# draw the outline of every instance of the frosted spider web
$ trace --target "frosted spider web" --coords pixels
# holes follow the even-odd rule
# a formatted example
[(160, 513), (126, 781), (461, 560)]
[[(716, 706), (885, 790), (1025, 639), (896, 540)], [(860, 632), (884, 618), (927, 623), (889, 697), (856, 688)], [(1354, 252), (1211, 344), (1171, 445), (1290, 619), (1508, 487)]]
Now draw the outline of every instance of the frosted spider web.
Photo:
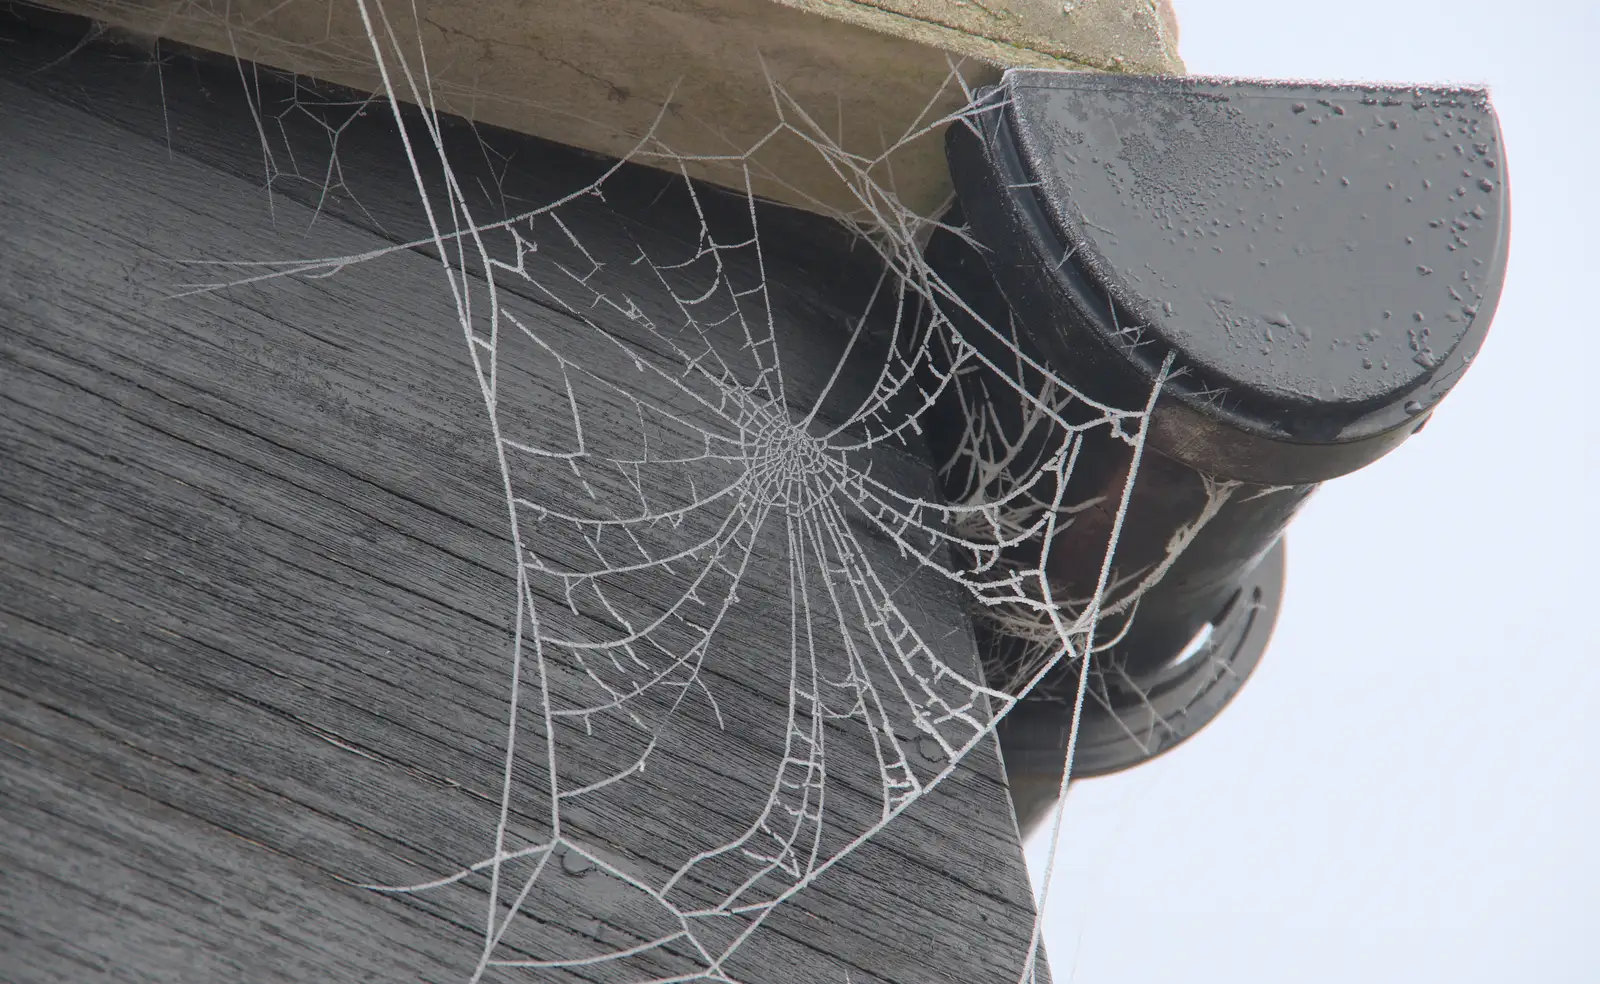
[[(923, 258), (930, 232), (966, 238), (962, 227), (902, 207), (884, 162), (905, 143), (935, 139), (994, 103), (967, 88), (959, 64), (948, 75), (966, 105), (952, 114), (932, 110), (874, 157), (846, 152), (772, 79), (773, 132), (799, 138), (827, 161), (859, 206), (847, 211), (815, 205), (854, 232), (884, 272), (820, 377), (796, 364), (771, 284), (756, 195), (759, 144), (716, 161), (743, 178), (743, 222), (712, 221), (704, 187), (688, 180), (690, 158), (647, 132), (626, 160), (674, 172), (700, 226), (677, 255), (590, 245), (572, 214), (604, 200), (624, 161), (560, 197), (484, 217), (483, 197), (458, 177), (428, 76), (376, 0), (357, 0), (384, 91), (369, 99), (331, 102), (309, 87), (286, 107), (253, 104), (270, 188), (286, 180), (311, 180), (327, 199), (345, 186), (337, 154), (343, 123), (370, 112), (391, 113), (430, 229), (428, 237), (355, 254), (227, 265), (239, 272), (195, 289), (222, 290), (287, 277), (322, 278), (399, 253), (432, 252), (472, 366), (498, 465), (516, 570), (502, 786), (493, 839), (435, 878), (368, 889), (401, 896), (459, 892), (480, 910), (481, 952), (469, 979), (519, 967), (541, 981), (560, 971), (630, 982), (736, 981), (729, 963), (771, 916), (950, 777), (1004, 715), (1050, 677), (1077, 680), (1067, 691), (1073, 741), (1086, 698), (1105, 701), (1104, 669), (1092, 657), (1113, 645), (1139, 597), (1233, 491), (1219, 483), (1203, 516), (1174, 536), (1167, 559), (1151, 569), (1117, 571), (1114, 554), (1160, 381), (1143, 407), (1110, 407), (1080, 394), (1020, 345), (1009, 312), (981, 311)], [(707, 821), (704, 843), (683, 843), (676, 864), (594, 838), (582, 815), (625, 808), (631, 797), (686, 798), (666, 748), (691, 739), (720, 742), (760, 784), (751, 802)], [(964, 601), (983, 628), (1024, 644), (974, 675), (896, 595), (910, 577), (932, 577)], [(635, 929), (630, 943), (545, 953), (522, 937), (523, 918), (559, 918), (574, 894), (609, 895)], [(1049, 574), (1053, 544), (1080, 510), (1114, 506), (1091, 593), (1061, 597)], [(1132, 461), (1117, 503), (1069, 499), (1069, 481), (1091, 433), (1124, 444)], [(953, 405), (958, 423), (938, 468), (944, 491), (912, 487), (884, 466), (886, 455), (922, 452), (925, 433)], [(273, 153), (270, 132), (291, 112), (317, 118), (329, 141), (328, 166), (304, 172), (292, 154)], [(727, 696), (748, 659), (783, 667), (779, 713), (760, 721)], [(1018, 981), (1037, 978), (1038, 923)], [(777, 755), (731, 739), (754, 728)], [(757, 626), (777, 611), (785, 621), (776, 635)], [(761, 567), (778, 557), (777, 594)], [(400, 105), (422, 107), (420, 129)]]

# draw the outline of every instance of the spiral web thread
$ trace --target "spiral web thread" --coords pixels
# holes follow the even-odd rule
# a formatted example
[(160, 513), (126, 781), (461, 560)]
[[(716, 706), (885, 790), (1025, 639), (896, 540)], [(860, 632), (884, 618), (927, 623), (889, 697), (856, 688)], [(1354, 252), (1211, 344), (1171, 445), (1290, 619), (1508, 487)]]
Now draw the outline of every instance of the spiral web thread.
[[(759, 145), (716, 161), (742, 175), (751, 205), (743, 236), (718, 238), (684, 169), (692, 162), (647, 132), (627, 160), (678, 173), (702, 225), (687, 256), (594, 253), (562, 216), (604, 195), (621, 162), (571, 193), (485, 220), (452, 165), (425, 62), (417, 62), (379, 0), (357, 0), (384, 91), (366, 100), (329, 102), (308, 89), (285, 108), (252, 103), (271, 187), (289, 179), (320, 183), (323, 199), (340, 193), (339, 117), (392, 112), (431, 235), (360, 254), (224, 265), (237, 274), (193, 289), (224, 290), (285, 277), (321, 278), (404, 251), (435, 253), (474, 372), (496, 453), (517, 568), (503, 778), (494, 840), (458, 869), (415, 884), (367, 887), (406, 896), (469, 889), (480, 907), (481, 947), (472, 982), (501, 967), (641, 984), (737, 980), (728, 964), (773, 912), (883, 830), (951, 774), (1013, 705), (1066, 663), (1079, 680), (1071, 733), (1087, 699), (1105, 699), (1094, 655), (1116, 642), (1111, 615), (1125, 614), (1215, 508), (1172, 540), (1168, 560), (1154, 570), (1116, 571), (1113, 558), (1158, 382), (1145, 407), (1115, 408), (1087, 399), (1014, 342), (1014, 325), (991, 323), (928, 265), (922, 248), (930, 232), (966, 233), (899, 205), (885, 161), (905, 143), (933, 139), (989, 107), (953, 64), (944, 86), (965, 96), (961, 111), (925, 116), (875, 157), (847, 153), (772, 78), (773, 136), (797, 136), (824, 158), (859, 205), (848, 212), (815, 205), (852, 231), (884, 268), (873, 300), (896, 312), (871, 385), (858, 386), (869, 317), (860, 311), (845, 349), (822, 386), (797, 394), (782, 356), (754, 195)], [(674, 790), (628, 791), (649, 781), (664, 744), (692, 718), (711, 722), (710, 739), (736, 731), (718, 697), (722, 676), (739, 674), (728, 641), (747, 614), (753, 557), (785, 558), (789, 651), (740, 655), (785, 664), (790, 689), (770, 727), (782, 754), (767, 764), (762, 801), (726, 838), (687, 847), (680, 864), (665, 867), (587, 840), (573, 811)], [(1088, 503), (1065, 497), (1086, 434), (1102, 429), (1131, 448), (1133, 460), (1091, 597), (1057, 598), (1046, 575), (1053, 539)], [(519, 919), (565, 904), (548, 886), (557, 871), (586, 876), (575, 884), (627, 896), (640, 922), (630, 944), (551, 954), (518, 942)], [(979, 622), (1027, 642), (1023, 657), (973, 680), (895, 599), (900, 582), (930, 575), (958, 592)], [(934, 406), (954, 400), (964, 411), (955, 453), (938, 465), (949, 497), (918, 493), (877, 474), (871, 458), (885, 448), (916, 447)], [(309, 174), (272, 146), (271, 131), (286, 113), (310, 113), (327, 132), (330, 165)], [(528, 298), (565, 314), (560, 332), (526, 315)], [(1002, 390), (1023, 409), (1018, 420), (994, 415), (989, 397)], [(888, 571), (863, 536), (890, 543), (901, 565)], [(1038, 923), (1018, 981), (1035, 980)], [(401, 102), (423, 108), (421, 133), (402, 116)], [(857, 395), (844, 411), (823, 409), (847, 390)], [(868, 811), (833, 808), (850, 797), (872, 801)], [(1211, 497), (1218, 508), (1232, 490), (1219, 484)]]

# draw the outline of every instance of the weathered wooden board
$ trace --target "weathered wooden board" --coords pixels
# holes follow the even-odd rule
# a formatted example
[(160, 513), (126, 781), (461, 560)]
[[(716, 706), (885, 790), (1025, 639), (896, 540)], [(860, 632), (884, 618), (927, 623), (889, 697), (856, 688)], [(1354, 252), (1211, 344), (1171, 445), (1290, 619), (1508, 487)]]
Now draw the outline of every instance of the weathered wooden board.
[[(49, 5), (147, 36), (167, 38), (370, 92), (383, 90), (367, 25), (382, 39), (391, 80), (402, 99), (414, 100), (394, 54), (403, 54), (414, 73), (427, 64), (427, 97), (446, 112), (622, 157), (650, 132), (682, 155), (730, 155), (763, 146), (753, 160), (756, 185), (763, 195), (807, 208), (865, 214), (863, 203), (834, 172), (844, 153), (860, 164), (891, 152), (870, 176), (922, 215), (938, 210), (951, 191), (938, 135), (896, 146), (904, 135), (959, 110), (968, 101), (953, 67), (973, 86), (994, 82), (1003, 67), (1033, 67), (1179, 73), (1175, 21), (1165, 0), (1103, 0), (1065, 4), (1057, 0), (690, 0), (421, 0), (400, 4), (356, 0), (50, 0)], [(689, 165), (693, 174), (743, 188), (744, 172), (728, 163), (703, 158)], [(787, 100), (784, 114), (797, 130), (831, 145), (826, 155), (790, 131), (773, 132), (780, 122), (775, 102)]]
[[(465, 981), (482, 949), (479, 895), (376, 895), (353, 882), (410, 883), (449, 873), (491, 851), (501, 791), (516, 564), (482, 400), (432, 247), (406, 248), (323, 279), (294, 278), (179, 298), (181, 283), (215, 276), (184, 261), (357, 253), (412, 241), (426, 227), (389, 118), (348, 108), (334, 131), (249, 67), (250, 104), (237, 68), (173, 59), (158, 64), (9, 27), (0, 41), (0, 377), (0, 974), (7, 982)], [(1032, 925), (1026, 875), (993, 741), (984, 742), (941, 787), (779, 910), (726, 972), (763, 983), (1014, 981)], [(746, 656), (707, 663), (726, 726), (702, 703), (681, 712), (651, 769), (567, 818), (577, 835), (639, 866), (716, 836), (740, 819), (782, 744), (770, 720), (790, 692), (782, 651), (789, 618), (785, 558), (762, 553), (725, 634)], [(762, 208), (766, 274), (792, 404), (802, 411), (823, 389), (874, 271), (812, 216)], [(659, 173), (633, 168), (561, 213), (622, 290), (669, 311), (634, 256), (694, 253), (700, 228), (685, 195)], [(528, 139), (450, 126), (445, 139), (480, 204), (548, 201), (590, 182), (608, 162)], [(540, 920), (521, 921), (507, 947), (535, 955), (642, 943), (650, 929), (635, 897), (557, 872)], [(605, 335), (643, 345), (632, 322), (597, 307), (578, 318), (530, 284), (509, 283), (505, 302), (549, 337), (570, 340), (594, 366), (616, 356)], [(907, 571), (881, 542), (872, 557), (900, 578), (901, 608), (948, 660), (977, 672), (970, 634), (948, 589)], [(496, 980), (638, 980), (682, 970), (671, 947), (637, 959), (563, 972), (505, 969)], [(505, 378), (529, 428), (556, 427), (554, 382), (508, 346)], [(848, 767), (865, 752), (839, 737), (836, 818), (842, 831), (867, 823), (876, 790)], [(879, 474), (926, 496), (932, 481), (914, 446), (878, 454)], [(567, 756), (579, 771), (627, 761), (628, 737), (603, 735)], [(709, 192), (702, 203), (712, 227), (747, 215), (746, 202)], [(512, 825), (535, 832), (550, 819), (531, 794), (513, 803)], [(848, 375), (824, 408), (823, 421), (870, 385)], [(272, 189), (263, 189), (263, 132), (279, 152)], [(729, 257), (730, 279), (759, 275), (749, 251)], [(577, 262), (553, 240), (534, 263)], [(537, 768), (518, 760), (518, 781), (537, 782)], [(588, 422), (624, 428), (598, 407)]]

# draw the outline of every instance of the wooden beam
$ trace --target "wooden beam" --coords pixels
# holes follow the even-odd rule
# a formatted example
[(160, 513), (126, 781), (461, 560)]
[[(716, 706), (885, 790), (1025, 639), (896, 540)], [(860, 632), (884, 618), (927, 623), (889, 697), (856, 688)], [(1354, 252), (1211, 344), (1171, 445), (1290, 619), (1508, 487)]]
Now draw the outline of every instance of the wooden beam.
[[(441, 877), (492, 852), (501, 797), (517, 575), (496, 452), (466, 342), (390, 119), (338, 94), (299, 91), (236, 68), (78, 49), (0, 24), (0, 203), (0, 913), (0, 976), (17, 984), (70, 984), (102, 977), (144, 982), (466, 981), (482, 952), (485, 878), (409, 895), (377, 894), (355, 883), (410, 883)], [(782, 906), (721, 971), (735, 979), (777, 984), (1016, 981), (1027, 949), (1033, 916), (1016, 826), (991, 735), (937, 789)], [(717, 709), (699, 696), (667, 724), (645, 771), (565, 809), (563, 835), (608, 862), (653, 878), (750, 821), (784, 755), (793, 580), (775, 519), (708, 658), (704, 681)], [(500, 304), (593, 371), (665, 400), (624, 353), (641, 342), (638, 320), (595, 297), (635, 301), (666, 326), (676, 317), (653, 266), (696, 255), (703, 220), (726, 243), (751, 221), (746, 200), (701, 186), (699, 208), (660, 171), (624, 167), (595, 195), (572, 200), (527, 262), (531, 280), (502, 275)], [(728, 251), (726, 277), (765, 284), (792, 413), (804, 414), (823, 392), (876, 276), (835, 224), (791, 209), (757, 207), (768, 253)], [(627, 950), (674, 923), (635, 889), (563, 853), (497, 952), (539, 960)], [(446, 120), (443, 136), (475, 209), (551, 202), (586, 186), (611, 164), (554, 144)], [(961, 673), (980, 675), (955, 589), (907, 562), (866, 524), (856, 534), (914, 629)], [(855, 723), (829, 721), (828, 852), (882, 813), (882, 770)], [(518, 348), (517, 335), (500, 348), (501, 421), (555, 441), (567, 389), (555, 360)], [(641, 981), (685, 972), (699, 959), (682, 939), (595, 966), (491, 972), (486, 981)], [(292, 278), (181, 297), (184, 283), (240, 275), (193, 262), (375, 253), (325, 278)], [(523, 707), (509, 828), (530, 840), (549, 834), (536, 700)], [(565, 784), (627, 766), (637, 738), (614, 721), (557, 735)], [(910, 495), (938, 494), (915, 441), (872, 454), (874, 477)], [(875, 375), (846, 371), (819, 413), (823, 426), (861, 399)], [(588, 441), (625, 440), (638, 415), (591, 405)], [(555, 558), (576, 545), (530, 522), (528, 549)], [(704, 338), (736, 353), (738, 322), (707, 315)], [(924, 779), (942, 767), (911, 735), (899, 733)], [(829, 679), (849, 675), (842, 648), (818, 642)], [(583, 685), (572, 667), (551, 662), (552, 690)], [(697, 924), (713, 951), (737, 920)], [(471, 266), (462, 282), (482, 299), (484, 269)], [(506, 866), (507, 885), (529, 874), (526, 860)], [(263, 133), (274, 179), (263, 189)], [(625, 474), (599, 492), (627, 494)], [(602, 264), (573, 281), (585, 255)], [(565, 601), (540, 595), (556, 618)]]
[[(866, 175), (920, 215), (935, 212), (949, 197), (949, 182), (937, 133), (900, 146), (898, 141), (966, 105), (964, 87), (992, 83), (1002, 68), (1019, 66), (1161, 73), (1182, 72), (1168, 0), (999, 0), (984, 4), (954, 0), (419, 0), (413, 3), (343, 0), (47, 0), (52, 6), (147, 36), (165, 38), (368, 92), (385, 89), (363, 14), (372, 22), (397, 95), (408, 101), (430, 101), (444, 112), (622, 158), (641, 149), (703, 159), (686, 162), (689, 174), (743, 189), (746, 161), (759, 194), (812, 210), (863, 217), (879, 203), (859, 186)], [(402, 62), (421, 77), (425, 51), (427, 89), (411, 91), (401, 73)], [(837, 150), (863, 173), (841, 181)], [(738, 162), (706, 160), (753, 152)]]

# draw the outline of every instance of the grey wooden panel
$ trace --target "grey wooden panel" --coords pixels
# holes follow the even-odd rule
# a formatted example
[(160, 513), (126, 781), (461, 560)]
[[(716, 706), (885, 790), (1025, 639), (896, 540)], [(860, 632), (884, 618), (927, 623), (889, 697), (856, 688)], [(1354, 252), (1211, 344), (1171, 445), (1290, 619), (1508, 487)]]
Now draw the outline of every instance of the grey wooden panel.
[[(418, 236), (417, 197), (382, 114), (354, 118), (338, 139), (348, 179), (333, 197), (316, 181), (280, 181), (263, 194), (261, 144), (234, 67), (74, 51), (18, 28), (0, 60), (0, 739), (0, 975), (11, 981), (464, 980), (481, 945), (474, 898), (375, 895), (350, 882), (408, 883), (447, 873), (487, 852), (498, 810), (515, 571), (495, 457), (463, 340), (428, 247), (316, 280), (292, 279), (180, 299), (169, 295), (196, 270), (179, 262), (364, 251)], [(948, 782), (774, 915), (729, 971), (760, 982), (1014, 980), (1032, 921), (1025, 875), (994, 746), (985, 743)], [(719, 729), (703, 705), (678, 716), (662, 765), (570, 821), (588, 841), (622, 852), (714, 840), (745, 814), (780, 746), (769, 721), (788, 696), (773, 635), (789, 616), (785, 569), (776, 557), (746, 580), (744, 605), (726, 629), (751, 655), (708, 666), (731, 726)], [(806, 221), (765, 216), (774, 317), (796, 408), (821, 390), (867, 283)], [(634, 174), (572, 212), (590, 246), (617, 258), (695, 248), (693, 216), (646, 174)], [(544, 921), (520, 926), (512, 945), (530, 953), (644, 941), (649, 917), (628, 894), (556, 877)], [(488, 142), (535, 162), (506, 174), (480, 153), (483, 199), (546, 200), (587, 180), (605, 163), (497, 134)], [(971, 639), (948, 588), (912, 573), (880, 543), (873, 559), (906, 582), (897, 597), (919, 631), (976, 674)], [(618, 355), (532, 287), (519, 285), (518, 312), (601, 361)], [(506, 376), (527, 427), (545, 427), (553, 381), (528, 364)], [(914, 446), (878, 454), (879, 474), (924, 495), (932, 484)], [(670, 951), (629, 964), (585, 969), (559, 979), (610, 981), (675, 972)], [(646, 269), (611, 262), (621, 290), (671, 314)], [(842, 830), (877, 792), (840, 768)], [(630, 743), (600, 736), (577, 768), (626, 762)], [(303, 149), (325, 134), (311, 117), (291, 113), (279, 131)], [(514, 822), (533, 832), (549, 820), (533, 796), (517, 799)], [(863, 382), (849, 376), (822, 416), (858, 398)], [(742, 202), (708, 201), (712, 221), (737, 221)], [(633, 345), (649, 345), (624, 318), (602, 326)], [(459, 160), (480, 144), (459, 126), (448, 133)], [(546, 971), (506, 971), (501, 980), (558, 979)], [(743, 283), (758, 275), (747, 256), (728, 276)], [(555, 243), (537, 262), (576, 262)], [(519, 761), (519, 782), (538, 782), (537, 770)]]

